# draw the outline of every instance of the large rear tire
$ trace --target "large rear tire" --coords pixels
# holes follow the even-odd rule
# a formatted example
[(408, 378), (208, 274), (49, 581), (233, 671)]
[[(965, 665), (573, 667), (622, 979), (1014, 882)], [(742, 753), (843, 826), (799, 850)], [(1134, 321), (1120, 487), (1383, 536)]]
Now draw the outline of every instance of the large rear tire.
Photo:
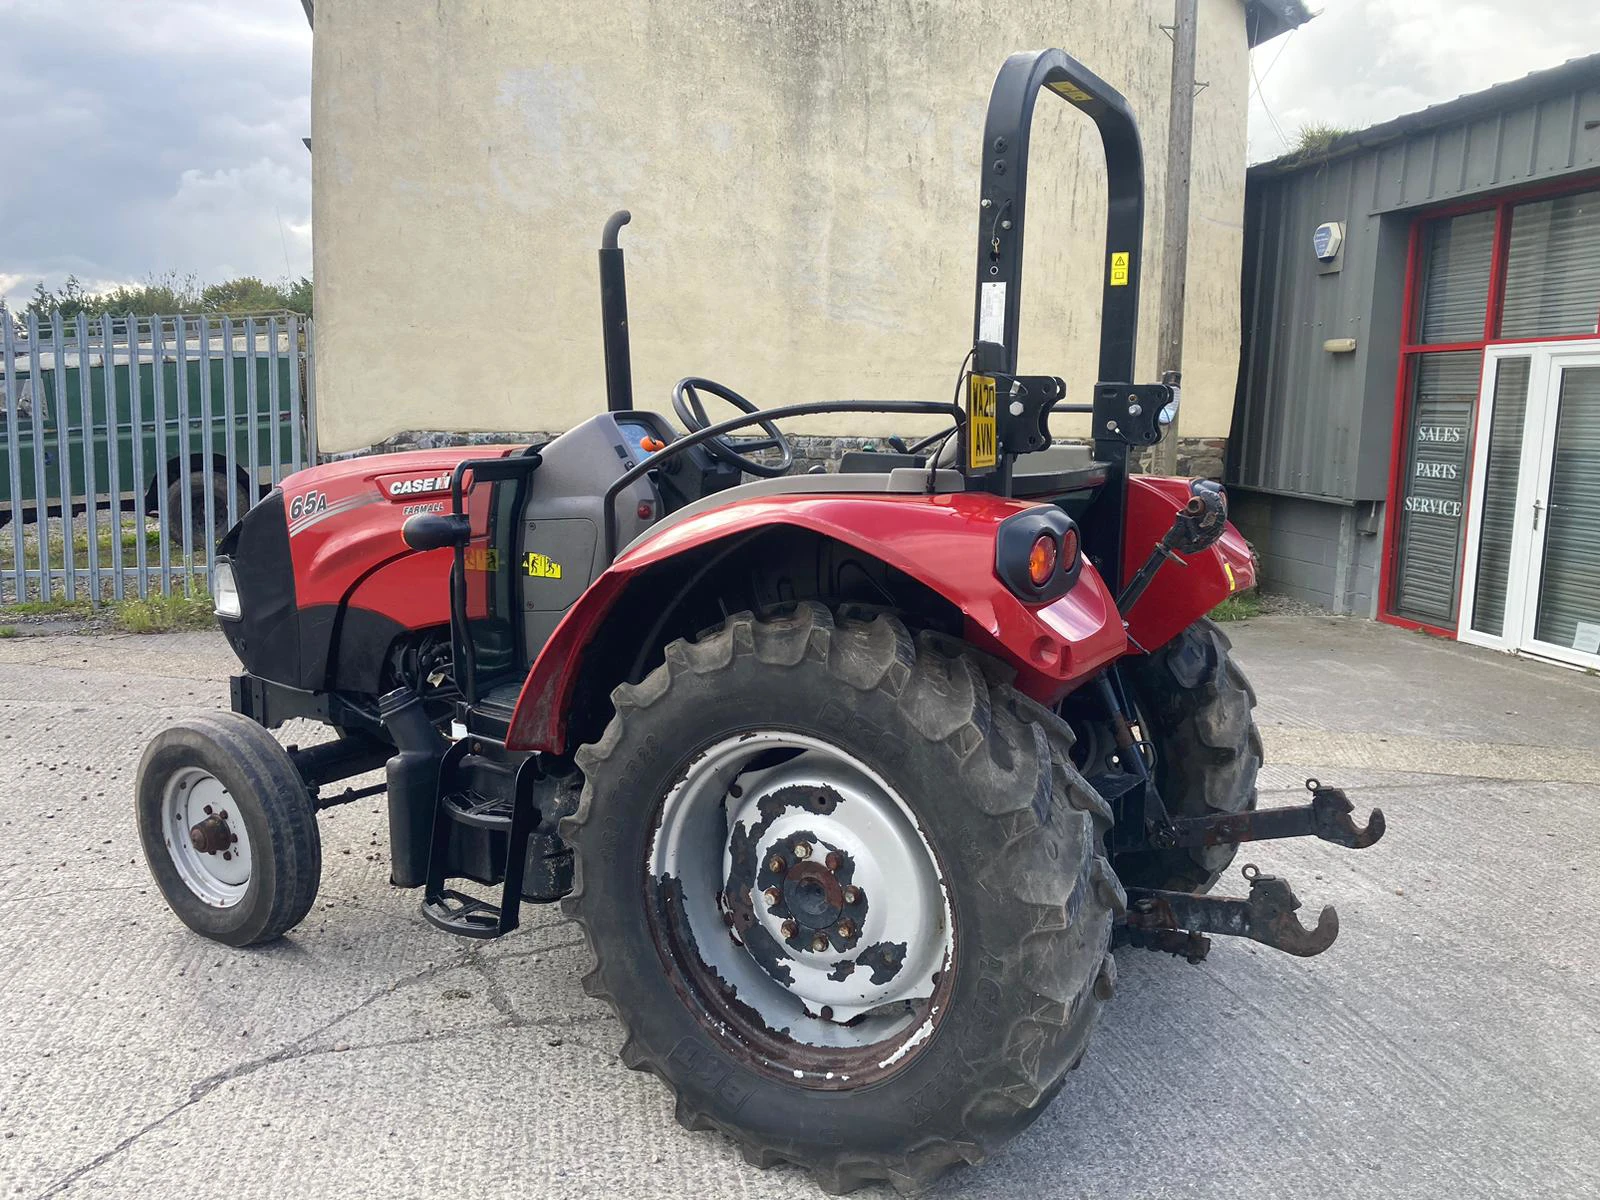
[(1108, 939), (1125, 897), (1100, 849), (1111, 811), (1070, 764), (1068, 726), (1009, 687), (1002, 671), (967, 647), (928, 634), (914, 639), (895, 616), (836, 624), (826, 608), (805, 603), (790, 615), (763, 621), (741, 613), (695, 643), (675, 642), (648, 678), (613, 691), (616, 713), (600, 740), (578, 754), (586, 779), (578, 809), (560, 828), (577, 853), (576, 884), (563, 909), (583, 927), (594, 961), (584, 988), (612, 1005), (625, 1029), (624, 1063), (657, 1074), (675, 1093), (680, 1124), (725, 1132), (757, 1166), (791, 1161), (835, 1194), (875, 1180), (919, 1188), (956, 1164), (983, 1160), (1037, 1117), (1079, 1058), (1116, 977)]
[[(1261, 739), (1252, 715), (1256, 695), (1231, 655), (1231, 642), (1214, 622), (1202, 618), (1148, 657), (1127, 660), (1125, 671), (1133, 692), (1142, 734), (1153, 749), (1156, 783), (1172, 817), (1197, 817), (1255, 809), (1257, 799), (1256, 780), (1262, 761)], [(1237, 854), (1236, 844), (1210, 847), (1140, 852), (1116, 856), (1115, 867), (1125, 886), (1191, 892), (1208, 892)]]

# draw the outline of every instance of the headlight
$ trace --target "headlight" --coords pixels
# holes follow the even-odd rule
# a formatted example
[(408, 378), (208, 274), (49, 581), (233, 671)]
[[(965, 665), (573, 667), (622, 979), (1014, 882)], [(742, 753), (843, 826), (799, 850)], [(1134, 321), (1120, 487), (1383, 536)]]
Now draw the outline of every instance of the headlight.
[(236, 620), (242, 616), (242, 610), (231, 560), (224, 558), (218, 558), (213, 568), (212, 587), (215, 614), (222, 618)]

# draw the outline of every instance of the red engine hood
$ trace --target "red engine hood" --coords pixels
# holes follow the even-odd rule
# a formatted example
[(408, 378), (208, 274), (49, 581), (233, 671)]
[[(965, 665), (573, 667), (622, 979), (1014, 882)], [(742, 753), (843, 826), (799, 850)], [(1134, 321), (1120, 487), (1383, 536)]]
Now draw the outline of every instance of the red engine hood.
[[(409, 629), (447, 622), (450, 551), (408, 553), (400, 532), (406, 518), (415, 513), (448, 510), (450, 474), (464, 459), (503, 457), (521, 450), (521, 446), (478, 445), (364, 456), (320, 465), (285, 477), (282, 486), (299, 608), (346, 603), (390, 618)], [(373, 573), (382, 574), (381, 586), (374, 586)]]

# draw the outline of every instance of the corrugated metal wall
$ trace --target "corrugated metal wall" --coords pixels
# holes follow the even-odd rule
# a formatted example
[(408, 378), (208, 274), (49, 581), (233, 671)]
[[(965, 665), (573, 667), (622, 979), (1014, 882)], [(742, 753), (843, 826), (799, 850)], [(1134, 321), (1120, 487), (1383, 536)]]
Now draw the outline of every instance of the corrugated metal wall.
[[(1247, 190), (1244, 277), (1244, 341), (1227, 479), (1237, 486), (1342, 501), (1381, 499), (1386, 491), (1409, 225), (1415, 210), (1600, 169), (1600, 124), (1600, 78), (1593, 78), (1541, 99), (1527, 99), (1500, 112), (1472, 117), (1287, 173), (1271, 167), (1252, 172)], [(1329, 272), (1313, 257), (1312, 236), (1319, 223), (1344, 221), (1345, 238), (1338, 270)], [(1356, 338), (1356, 352), (1331, 355), (1322, 345), (1334, 338)]]

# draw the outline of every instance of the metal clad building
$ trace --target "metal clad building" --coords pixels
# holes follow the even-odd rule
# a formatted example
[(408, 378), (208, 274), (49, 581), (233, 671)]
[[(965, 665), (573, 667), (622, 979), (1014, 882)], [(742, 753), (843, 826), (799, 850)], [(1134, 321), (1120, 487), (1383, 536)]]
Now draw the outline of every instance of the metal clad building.
[(1579, 517), (1591, 500), (1600, 505), (1600, 54), (1335, 139), (1314, 154), (1291, 156), (1251, 168), (1247, 190), (1241, 371), (1227, 470), (1236, 518), (1261, 555), (1266, 586), (1331, 608), (1587, 665), (1600, 665), (1600, 560), (1583, 547), (1600, 544), (1600, 516)]

